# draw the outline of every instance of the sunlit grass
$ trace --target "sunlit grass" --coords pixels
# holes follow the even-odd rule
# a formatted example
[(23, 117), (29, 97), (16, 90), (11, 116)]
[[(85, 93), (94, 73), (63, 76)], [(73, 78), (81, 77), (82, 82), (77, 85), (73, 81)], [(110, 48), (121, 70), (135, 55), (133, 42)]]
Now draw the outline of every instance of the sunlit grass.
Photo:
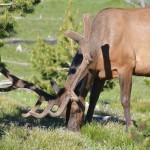
[(17, 109), (15, 108), (18, 106), (20, 106), (19, 102), (14, 101), (13, 99), (9, 100), (7, 99), (9, 98), (3, 97), (1, 95), (0, 100), (0, 118), (4, 117), (6, 115), (14, 115), (18, 113)]
[(114, 149), (112, 148), (119, 149), (126, 149), (128, 146), (128, 149), (133, 148), (133, 144), (131, 138), (126, 134), (124, 130), (124, 126), (121, 125), (117, 123), (109, 123), (106, 125), (102, 125), (97, 123), (93, 123), (91, 124), (86, 126), (82, 128), (82, 134), (86, 135), (89, 138), (96, 143), (102, 143), (100, 144), (103, 148)]
[(32, 92), (25, 90), (18, 90), (9, 92), (1, 93), (0, 94), (2, 95), (0, 96), (6, 99), (8, 98), (13, 100), (17, 103), (21, 103), (28, 106), (32, 106), (34, 103), (35, 105), (35, 103), (38, 98), (36, 94)]
[[(17, 127), (12, 126), (9, 131), (7, 131), (5, 132), (5, 136), (2, 138), (5, 139), (1, 142), (0, 143), (2, 149), (13, 149), (18, 150), (23, 149), (23, 150), (27, 149), (31, 149), (35, 150), (40, 149), (45, 150), (49, 149), (54, 150), (60, 149), (61, 150), (71, 150), (69, 149), (76, 150), (89, 149), (89, 150), (93, 147), (92, 146), (88, 147), (88, 141), (78, 133), (74, 133), (61, 129), (62, 128), (54, 130), (48, 129), (32, 128), (32, 130), (28, 128), (24, 127), (19, 128)], [(10, 143), (6, 145), (5, 143)]]
[[(29, 15), (22, 19), (18, 20), (18, 27), (16, 37), (27, 39), (36, 39), (40, 37), (44, 39), (49, 37), (47, 36), (53, 37), (57, 37), (59, 30), (59, 28), (63, 21), (64, 13), (65, 15), (65, 10), (68, 7), (67, 0), (48, 0), (43, 2), (36, 6), (36, 9), (34, 15), (33, 14)], [(101, 9), (113, 7), (134, 7), (121, 0), (104, 0), (106, 1), (98, 0), (100, 1), (94, 0), (83, 0), (85, 1), (77, 0), (73, 0), (73, 8), (74, 14), (78, 9), (78, 16), (75, 21), (77, 25), (78, 24), (83, 21), (82, 20), (82, 15), (86, 13), (90, 13), (94, 15), (96, 15)], [(42, 17), (40, 20), (40, 16)]]
[(16, 46), (17, 48), (18, 44), (5, 44), (4, 46), (0, 48), (0, 52), (2, 61), (5, 60), (13, 61), (18, 62), (28, 62), (30, 59), (30, 53), (26, 50), (28, 46), (24, 44), (21, 44), (22, 48), (24, 51), (22, 52), (17, 52), (16, 50)]

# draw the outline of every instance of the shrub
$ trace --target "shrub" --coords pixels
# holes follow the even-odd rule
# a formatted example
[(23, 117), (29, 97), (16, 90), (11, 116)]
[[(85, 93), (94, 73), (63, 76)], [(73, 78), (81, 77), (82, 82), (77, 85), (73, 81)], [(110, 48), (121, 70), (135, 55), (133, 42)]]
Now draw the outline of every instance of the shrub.
[(14, 32), (14, 29), (16, 25), (16, 22), (12, 15), (12, 14), (7, 11), (4, 12), (6, 13), (0, 14), (0, 38), (4, 38), (10, 36), (10, 34)]
[[(32, 81), (37, 83), (48, 92), (49, 90), (49, 79), (51, 78), (58, 82), (61, 86), (62, 85), (64, 84), (64, 80), (67, 74), (67, 72), (66, 63), (71, 61), (72, 57), (73, 57), (75, 52), (76, 46), (75, 42), (69, 39), (64, 36), (64, 32), (67, 30), (73, 30), (77, 31), (79, 28), (79, 26), (75, 26), (74, 19), (74, 18), (78, 14), (74, 15), (73, 14), (71, 7), (72, 9), (72, 1), (70, 0), (68, 0), (68, 5), (69, 5), (68, 9), (65, 13), (65, 15), (63, 23), (60, 29), (57, 45), (50, 45), (45, 43), (40, 40), (39, 41), (33, 49), (32, 47), (31, 54), (31, 61), (35, 69), (40, 73), (41, 77), (41, 78), (34, 77)], [(44, 80), (46, 81), (41, 81)]]
[(31, 13), (35, 10), (34, 9), (33, 5), (41, 1), (39, 0), (25, 0), (27, 1), (21, 0), (0, 0), (0, 3), (11, 3), (12, 1), (12, 5), (10, 6), (3, 7), (1, 8), (0, 17), (0, 38), (4, 38), (8, 37), (13, 33), (15, 33), (16, 21), (12, 13), (13, 12), (18, 12), (21, 14), (19, 15), (24, 15), (26, 13)]
[(21, 11), (21, 15), (24, 15), (24, 13), (32, 13), (34, 10), (34, 4), (36, 4), (40, 2), (40, 0), (25, 0), (27, 1), (23, 0), (13, 0), (11, 1), (15, 4), (13, 5), (12, 6), (11, 10), (16, 10), (16, 9)]

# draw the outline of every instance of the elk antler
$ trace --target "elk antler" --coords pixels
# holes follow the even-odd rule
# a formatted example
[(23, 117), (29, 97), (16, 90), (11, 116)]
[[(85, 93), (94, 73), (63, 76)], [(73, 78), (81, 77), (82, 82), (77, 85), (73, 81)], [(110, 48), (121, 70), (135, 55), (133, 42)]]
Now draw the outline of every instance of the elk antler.
[[(64, 98), (60, 106), (56, 112), (52, 112), (50, 111), (53, 106), (54, 105), (56, 100), (57, 100), (56, 97), (49, 94), (45, 92), (32, 83), (30, 83), (24, 80), (22, 80), (13, 75), (4, 67), (2, 69), (0, 68), (1, 73), (5, 76), (10, 80), (12, 81), (12, 85), (9, 87), (0, 89), (1, 92), (10, 91), (19, 88), (27, 88), (37, 93), (40, 97), (35, 105), (28, 113), (23, 115), (25, 117), (31, 116), (32, 115), (38, 118), (41, 118), (47, 115), (48, 114), (53, 117), (60, 116), (66, 107), (70, 100), (71, 99), (77, 101), (79, 100), (75, 93), (74, 92), (75, 88), (78, 83), (80, 78), (81, 78), (82, 74), (86, 69), (88, 66), (92, 61), (91, 55), (89, 50), (86, 45), (85, 47), (87, 48), (81, 49), (81, 51), (83, 55), (83, 60), (76, 73), (74, 76), (74, 77), (70, 86), (67, 86), (67, 93)], [(84, 40), (86, 44), (88, 40), (89, 42), (91, 32), (92, 20), (92, 19), (91, 15), (87, 14), (88, 15), (84, 15), (83, 19), (84, 23), (84, 37), (77, 33), (71, 31), (66, 34), (67, 36), (80, 43), (81, 40)], [(49, 102), (48, 103), (47, 106), (44, 111), (40, 114), (39, 114), (35, 112), (39, 107), (43, 101), (44, 99)]]
[(11, 81), (12, 81), (12, 85), (6, 88), (0, 88), (0, 92), (5, 92), (14, 90), (20, 88), (24, 88), (29, 89), (35, 92), (40, 96), (44, 98), (46, 100), (53, 99), (57, 98), (56, 97), (45, 92), (38, 87), (34, 84), (27, 81), (21, 79), (13, 75), (4, 67), (5, 68), (2, 68), (0, 72), (7, 78)]
[[(79, 79), (81, 78), (82, 74), (86, 69), (91, 62), (92, 62), (92, 57), (91, 59), (90, 53), (88, 49), (81, 49), (81, 51), (83, 55), (83, 60), (76, 73), (74, 77), (70, 86), (66, 85), (64, 86), (67, 87), (67, 93), (62, 102), (60, 106), (56, 112), (52, 112), (50, 111), (51, 105), (52, 104), (48, 104), (46, 109), (42, 112), (44, 113), (39, 114), (34, 111), (29, 113), (33, 115), (34, 116), (40, 118), (47, 115), (48, 114), (53, 117), (55, 117), (60, 116), (66, 107), (70, 100), (70, 99), (75, 101), (79, 101), (79, 99), (74, 92), (75, 88), (78, 83)], [(91, 15), (89, 14), (87, 14), (83, 16), (84, 28), (84, 36), (81, 36), (79, 33), (71, 31), (66, 32), (66, 36), (71, 38), (77, 42), (80, 43), (81, 40), (88, 41), (89, 41), (91, 33), (92, 19)]]
[(72, 31), (69, 31), (65, 32), (65, 35), (70, 38), (77, 42), (78, 43), (82, 38), (83, 40), (83, 35), (82, 37), (79, 33)]
[[(29, 89), (33, 91), (39, 95), (39, 98), (35, 105), (28, 113), (24, 114), (21, 115), (24, 117), (28, 117), (32, 115), (33, 116), (37, 118), (42, 118), (49, 114), (49, 115), (53, 117), (57, 117), (61, 115), (66, 107), (68, 103), (70, 100), (70, 94), (67, 94), (66, 99), (63, 103), (60, 104), (60, 101), (58, 101), (57, 96), (51, 95), (45, 92), (34, 84), (27, 81), (21, 79), (13, 75), (4, 67), (1, 67), (0, 65), (0, 72), (7, 78), (11, 81), (12, 81), (12, 85), (8, 87), (4, 88), (0, 88), (0, 92), (5, 92), (14, 90), (20, 88), (25, 88)], [(40, 106), (44, 100), (48, 101), (48, 103), (45, 109), (42, 113), (37, 113), (36, 111)], [(55, 104), (60, 105), (60, 106), (57, 111), (58, 112), (52, 112), (51, 110), (54, 105), (57, 105)], [(62, 91), (63, 89), (60, 89), (60, 93)], [(59, 92), (57, 90), (58, 94), (59, 96)], [(56, 84), (57, 83), (52, 83), (55, 84)], [(57, 85), (53, 85), (55, 86)], [(53, 87), (55, 88), (57, 87)]]
[(86, 14), (84, 15), (83, 15), (84, 29), (84, 34), (83, 35), (85, 36), (83, 36), (78, 33), (73, 31), (69, 31), (65, 32), (65, 35), (70, 38), (79, 43), (82, 39), (87, 40), (89, 40), (91, 32), (92, 22), (92, 16), (90, 14)]
[(49, 108), (50, 111), (51, 109), (52, 108), (55, 103), (56, 105), (56, 96), (52, 95), (49, 94), (45, 92), (34, 84), (32, 83), (28, 83), (30, 82), (21, 79), (11, 74), (5, 67), (1, 67), (0, 70), (1, 73), (7, 78), (11, 81), (12, 81), (12, 85), (8, 87), (4, 88), (0, 88), (0, 92), (5, 92), (14, 90), (20, 88), (25, 88), (29, 89), (33, 91), (39, 95), (39, 98), (35, 105), (28, 113), (24, 114), (23, 113), (23, 117), (28, 117), (35, 113), (35, 112), (40, 106), (44, 100), (48, 101), (47, 107), (46, 108), (43, 113), (45, 113), (45, 111)]
[(84, 26), (84, 37), (87, 41), (88, 39), (89, 41), (91, 32), (92, 22), (92, 16), (89, 14), (85, 14), (84, 16), (83, 14)]
[[(74, 90), (82, 75), (82, 74), (86, 69), (89, 65), (90, 64), (92, 63), (92, 60), (90, 52), (88, 45), (85, 45), (84, 44), (84, 48), (81, 47), (81, 52), (83, 55), (83, 60), (77, 71), (74, 76), (74, 77), (70, 86), (66, 85), (70, 91), (71, 94), (72, 92), (73, 97), (72, 99), (76, 100), (78, 99), (77, 96), (75, 96)], [(90, 14), (86, 14), (83, 16), (84, 28), (84, 36), (81, 36), (81, 35), (77, 33), (72, 31), (68, 31), (66, 34), (66, 36), (76, 41), (80, 44), (81, 39), (85, 44), (86, 44), (89, 42), (91, 33), (92, 21), (92, 16)]]

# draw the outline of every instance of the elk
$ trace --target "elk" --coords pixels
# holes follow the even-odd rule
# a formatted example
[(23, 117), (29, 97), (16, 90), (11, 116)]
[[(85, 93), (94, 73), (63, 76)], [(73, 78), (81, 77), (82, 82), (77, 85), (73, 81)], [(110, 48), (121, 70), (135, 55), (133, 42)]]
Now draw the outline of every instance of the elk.
[[(49, 114), (51, 116), (55, 117), (60, 116), (66, 109), (66, 120), (68, 128), (75, 131), (79, 129), (82, 123), (84, 110), (84, 99), (88, 91), (91, 87), (90, 104), (86, 118), (86, 122), (91, 122), (95, 106), (101, 92), (103, 88), (105, 81), (111, 79), (115, 78), (119, 78), (120, 89), (121, 97), (121, 102), (124, 110), (124, 114), (126, 122), (126, 130), (132, 123), (130, 113), (130, 99), (132, 83), (132, 75), (143, 76), (150, 76), (150, 67), (149, 60), (150, 56), (149, 52), (150, 44), (150, 37), (148, 36), (150, 32), (150, 8), (125, 9), (109, 8), (110, 9), (105, 9), (99, 12), (93, 20), (90, 14), (83, 15), (84, 27), (84, 33), (85, 34), (81, 35), (77, 32), (71, 31), (66, 32), (66, 36), (76, 41), (79, 45), (79, 49), (73, 61), (72, 66), (75, 66), (74, 72), (71, 67), (65, 83), (64, 88), (61, 89), (56, 96), (51, 96), (46, 94), (42, 92), (37, 92), (38, 94), (40, 93), (40, 98), (37, 103), (24, 117), (33, 116), (41, 118)], [(42, 101), (41, 99), (44, 99), (48, 101), (48, 104), (45, 110), (40, 114), (36, 112)], [(52, 112), (51, 109), (55, 102), (58, 102), (60, 106), (56, 112)], [(82, 61), (76, 65), (75, 60), (77, 60), (80, 53), (82, 56)], [(14, 83), (16, 89), (20, 80)], [(33, 87), (32, 90), (36, 91)], [(42, 91), (38, 89), (37, 91)]]

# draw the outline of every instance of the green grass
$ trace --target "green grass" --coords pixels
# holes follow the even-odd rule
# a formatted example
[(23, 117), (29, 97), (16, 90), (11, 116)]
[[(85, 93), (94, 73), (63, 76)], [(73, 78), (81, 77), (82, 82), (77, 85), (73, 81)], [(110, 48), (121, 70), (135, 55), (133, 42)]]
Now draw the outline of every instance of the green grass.
[[(127, 150), (137, 149), (141, 149), (139, 140), (139, 144), (131, 138), (130, 134), (125, 134), (125, 126), (119, 123), (115, 123), (111, 122), (104, 124), (93, 122), (92, 124), (83, 126), (80, 133), (76, 133), (69, 131), (64, 128), (64, 121), (58, 119), (52, 120), (52, 118), (36, 119), (32, 118), (24, 119), (21, 117), (21, 113), (25, 112), (27, 110), (24, 110), (25, 104), (17, 102), (12, 99), (7, 99), (1, 96), (0, 101), (0, 134), (1, 138), (0, 143), (0, 149), (13, 149), (17, 150), (22, 149), (50, 149), (55, 150), (59, 149), (62, 150), (64, 149), (69, 150), (70, 148), (76, 150), (76, 149), (81, 150), (85, 149), (88, 150), (93, 150), (106, 149), (111, 150), (112, 148), (122, 150), (129, 149)], [(146, 149), (144, 146), (141, 148)]]
[[(62, 24), (65, 11), (67, 8), (67, 0), (48, 0), (46, 1), (45, 1), (36, 6), (36, 10), (34, 14), (35, 15), (28, 15), (24, 18), (20, 20), (18, 20), (18, 25), (17, 34), (15, 35), (17, 38), (30, 39), (36, 39), (39, 37), (43, 38), (44, 39), (49, 37), (47, 36), (56, 37), (57, 37), (59, 30), (60, 25)], [(86, 13), (90, 13), (94, 15), (93, 16), (97, 14), (101, 9), (109, 7), (131, 7), (131, 5), (129, 5), (123, 2), (123, 0), (104, 0), (106, 1), (98, 0), (100, 1), (94, 0), (83, 0), (85, 1), (77, 0), (73, 0), (73, 8), (74, 14), (78, 9), (78, 16), (75, 21), (77, 23), (82, 23), (82, 15)], [(43, 19), (38, 19), (41, 14), (42, 18)]]
[[(84, 138), (80, 138), (80, 136), (79, 134), (75, 134), (67, 131), (63, 131), (62, 129), (57, 129), (54, 131), (49, 130), (44, 130), (37, 128), (30, 130), (24, 127), (16, 129), (12, 128), (10, 132), (5, 134), (7, 135), (6, 136), (4, 140), (4, 143), (1, 144), (1, 148), (8, 149), (13, 149), (14, 147), (14, 145), (16, 145), (15, 149), (17, 150), (24, 149), (29, 149), (38, 150), (36, 149), (48, 150), (46, 149), (57, 150), (57, 149), (64, 150), (62, 149), (70, 150), (71, 147), (73, 147), (72, 150), (81, 149), (85, 147), (86, 147), (87, 142)], [(10, 145), (6, 145), (5, 142), (8, 143), (13, 143)]]
[[(20, 62), (28, 62), (30, 60), (30, 56), (29, 52), (23, 52), (21, 53), (16, 51), (16, 46), (17, 48), (18, 44), (5, 44), (4, 46), (0, 48), (0, 52), (2, 59), (2, 60), (6, 60)], [(28, 47), (30, 46), (28, 44), (28, 46), (24, 44), (22, 45), (21, 43), (22, 48), (25, 49)]]
[[(63, 119), (57, 118), (46, 117), (42, 119), (37, 119), (30, 117), (26, 119), (22, 118), (21, 113), (27, 112), (26, 108), (31, 108), (37, 100), (37, 96), (29, 91), (18, 90), (7, 93), (0, 93), (0, 149), (12, 150), (29, 149), (37, 150), (38, 149), (45, 150), (49, 149), (54, 150), (71, 150), (96, 150), (105, 149), (109, 150), (116, 149), (118, 150), (147, 149), (144, 145), (145, 141), (139, 140), (138, 142), (131, 138), (131, 134), (125, 134), (125, 125), (118, 122), (108, 122), (102, 123), (98, 122), (94, 122), (89, 125), (83, 126), (80, 133), (74, 133), (67, 130)], [(57, 37), (60, 26), (63, 20), (64, 12), (67, 7), (67, 0), (47, 0), (36, 6), (36, 10), (34, 14), (30, 14), (18, 21), (18, 25), (16, 38), (31, 39), (37, 39), (39, 35), (42, 38), (47, 38), (48, 36)], [(133, 77), (133, 84), (131, 100), (131, 112), (133, 120), (141, 120), (136, 123), (141, 124), (146, 120), (150, 120), (150, 87), (145, 82), (145, 78), (141, 77)], [(0, 49), (0, 53), (9, 70), (14, 74), (28, 81), (34, 72), (32, 65), (27, 66), (11, 63), (13, 61), (21, 63), (25, 62), (30, 63), (30, 53), (20, 53), (16, 52), (16, 45), (6, 45)], [(115, 80), (116, 86), (111, 90), (105, 90), (101, 95), (97, 105), (102, 109), (94, 114), (107, 114), (120, 116), (120, 119), (123, 119), (123, 109), (120, 102), (120, 92), (118, 80)], [(73, 7), (74, 12), (78, 9), (79, 13), (76, 23), (82, 22), (82, 14), (89, 12), (93, 14), (93, 16), (102, 9), (108, 7), (133, 7), (124, 3), (123, 0), (104, 0), (106, 1), (98, 0), (86, 0), (82, 1), (78, 0), (74, 0)], [(23, 44), (21, 47), (29, 49), (35, 44), (29, 45)], [(103, 103), (103, 101), (108, 101), (109, 103), (107, 110)], [(143, 132), (138, 132), (137, 135), (143, 135)], [(37, 19), (41, 14), (43, 19)], [(0, 80), (5, 79), (0, 76)], [(41, 109), (45, 108), (45, 103)], [(88, 102), (88, 97), (86, 99)]]
[[(102, 127), (101, 126), (97, 124), (93, 124), (91, 129), (91, 126), (87, 126), (82, 129), (82, 133), (81, 134), (77, 133), (73, 133), (69, 131), (64, 130), (60, 128), (60, 129), (53, 130), (49, 129), (44, 130), (40, 128), (32, 128), (32, 130), (29, 129), (25, 127), (16, 128), (15, 129), (13, 124), (10, 128), (10, 131), (6, 131), (5, 134), (4, 140), (1, 144), (0, 142), (1, 148), (8, 149), (13, 149), (16, 144), (15, 148), (16, 150), (23, 149), (35, 149), (33, 150), (40, 149), (48, 149), (55, 150), (59, 149), (62, 150), (67, 149), (65, 150), (70, 150), (70, 148), (73, 150), (84, 150), (82, 149), (89, 150), (93, 150), (106, 149), (111, 150), (113, 147), (116, 149), (124, 149), (128, 148), (129, 149), (133, 149), (133, 145), (130, 138), (124, 133), (123, 132), (119, 126), (120, 131), (116, 137), (116, 129), (115, 131), (113, 130), (115, 126), (111, 125), (110, 125), (102, 131), (101, 129)], [(110, 140), (110, 138), (114, 138), (114, 136), (116, 140)], [(4, 143), (12, 143), (8, 145)], [(88, 133), (85, 132), (88, 130)], [(111, 135), (109, 132), (111, 132), (112, 131)], [(116, 147), (113, 146), (118, 145)], [(119, 135), (122, 134), (122, 136)]]

